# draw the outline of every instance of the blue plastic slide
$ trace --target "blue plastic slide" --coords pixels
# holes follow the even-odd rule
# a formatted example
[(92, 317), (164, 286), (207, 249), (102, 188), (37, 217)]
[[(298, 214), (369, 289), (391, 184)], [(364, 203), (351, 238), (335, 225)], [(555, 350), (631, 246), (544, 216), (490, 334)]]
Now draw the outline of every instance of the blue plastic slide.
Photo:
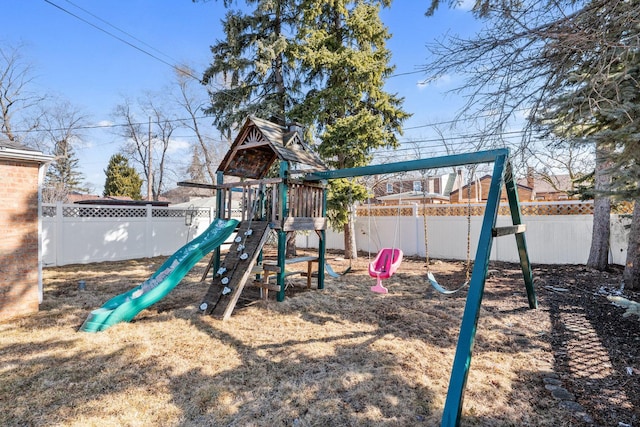
[(200, 259), (221, 245), (234, 231), (238, 224), (238, 220), (228, 220), (216, 219), (204, 232), (181, 248), (164, 262), (160, 267), (149, 279), (127, 292), (119, 295), (106, 302), (102, 307), (92, 311), (81, 327), (79, 331), (90, 332), (102, 331), (119, 322), (127, 322), (134, 318), (139, 312), (165, 297), (182, 279)]

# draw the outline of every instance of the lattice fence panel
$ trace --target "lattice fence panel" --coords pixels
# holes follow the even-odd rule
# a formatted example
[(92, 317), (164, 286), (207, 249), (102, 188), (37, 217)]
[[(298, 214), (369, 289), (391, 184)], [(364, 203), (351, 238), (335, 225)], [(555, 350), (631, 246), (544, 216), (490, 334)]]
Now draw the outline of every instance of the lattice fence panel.
[(209, 216), (209, 209), (176, 209), (160, 208), (158, 209), (152, 209), (152, 217), (165, 218), (170, 218), (185, 217), (189, 213), (193, 213), (193, 218), (204, 218)]
[(634, 204), (635, 203), (627, 201), (623, 201), (621, 202), (613, 203), (612, 206), (612, 213), (617, 214), (633, 214)]
[(146, 208), (126, 207), (99, 207), (77, 206), (63, 206), (63, 217), (81, 217), (104, 218), (142, 218), (146, 217)]
[[(587, 202), (563, 203), (521, 203), (521, 214), (525, 216), (572, 215), (593, 215), (593, 203), (589, 201)], [(469, 206), (464, 204), (430, 204), (432, 205), (417, 206), (417, 216), (426, 216), (465, 216), (469, 215)], [(357, 215), (363, 217), (370, 216), (394, 216), (398, 215), (398, 210), (397, 206), (381, 207), (376, 206), (374, 207), (362, 206), (357, 208)], [(633, 203), (620, 203), (614, 208), (613, 213), (632, 213)], [(484, 216), (485, 206), (476, 204), (471, 206), (470, 211), (470, 216)], [(506, 204), (502, 204), (499, 208), (499, 215), (506, 216), (510, 216), (510, 207)], [(409, 207), (404, 207), (400, 209), (400, 216), (410, 216), (414, 215), (414, 209)]]
[(57, 211), (56, 206), (42, 206), (42, 216), (45, 217), (55, 217)]

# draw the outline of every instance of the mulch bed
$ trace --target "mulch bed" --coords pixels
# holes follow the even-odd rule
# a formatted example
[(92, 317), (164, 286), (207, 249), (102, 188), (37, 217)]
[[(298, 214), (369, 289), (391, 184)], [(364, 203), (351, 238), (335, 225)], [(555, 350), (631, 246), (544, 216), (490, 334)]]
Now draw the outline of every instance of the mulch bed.
[[(541, 309), (549, 311), (553, 327), (550, 339), (555, 359), (554, 368), (566, 389), (575, 395), (576, 402), (583, 406), (595, 425), (612, 426), (640, 425), (640, 328), (640, 318), (635, 315), (624, 317), (625, 309), (614, 305), (605, 297), (619, 294), (622, 271), (618, 266), (607, 272), (593, 271), (582, 266), (546, 265), (534, 267)], [(640, 298), (640, 293), (624, 290), (625, 298), (638, 302)]]

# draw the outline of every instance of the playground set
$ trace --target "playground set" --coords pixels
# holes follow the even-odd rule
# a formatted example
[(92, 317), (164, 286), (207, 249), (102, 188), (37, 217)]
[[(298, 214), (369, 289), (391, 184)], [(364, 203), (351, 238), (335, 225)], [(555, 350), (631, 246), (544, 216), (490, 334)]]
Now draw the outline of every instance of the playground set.
[[(213, 269), (213, 279), (199, 307), (202, 313), (228, 320), (247, 284), (259, 287), (264, 298), (269, 290), (277, 292), (277, 301), (285, 299), (285, 280), (292, 264), (306, 263), (307, 288), (311, 286), (313, 266), (317, 265), (316, 273), (317, 289), (324, 289), (325, 272), (335, 275), (326, 263), (327, 181), (333, 179), (490, 163), (494, 165), (486, 206), (471, 275), (468, 281), (468, 291), (442, 419), (442, 426), (459, 425), (464, 394), (488, 268), (493, 238), (506, 235), (515, 235), (529, 306), (536, 309), (537, 302), (520, 211), (520, 207), (507, 148), (330, 171), (304, 141), (298, 128), (282, 126), (250, 116), (245, 122), (218, 169), (216, 185), (186, 182), (179, 185), (216, 189), (217, 218), (206, 231), (182, 248), (166, 261), (150, 279), (126, 293), (113, 298), (98, 309), (92, 311), (80, 330), (88, 332), (101, 331), (118, 322), (129, 321), (140, 311), (161, 299), (173, 289), (198, 260), (212, 252), (208, 270)], [(382, 248), (369, 267), (369, 274), (377, 280), (372, 292), (387, 293), (381, 281), (392, 276), (400, 265), (403, 256), (399, 248)], [(286, 249), (288, 235), (297, 231), (314, 231), (319, 237), (317, 256), (287, 258)], [(505, 188), (513, 226), (496, 227), (501, 191)], [(263, 248), (271, 232), (277, 233), (277, 260), (270, 262), (263, 258)], [(221, 246), (235, 231), (235, 236), (223, 259)], [(438, 285), (431, 272), (425, 282)], [(232, 207), (238, 198), (241, 206), (239, 212)], [(233, 182), (225, 182), (225, 177), (236, 177)], [(268, 282), (271, 277), (275, 277), (275, 283)]]

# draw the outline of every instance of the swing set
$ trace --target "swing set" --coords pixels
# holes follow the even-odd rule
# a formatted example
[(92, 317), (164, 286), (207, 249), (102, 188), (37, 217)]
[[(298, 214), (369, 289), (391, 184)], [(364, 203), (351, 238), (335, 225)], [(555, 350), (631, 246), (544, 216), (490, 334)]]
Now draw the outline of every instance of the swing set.
[(393, 245), (391, 248), (382, 248), (378, 253), (373, 262), (369, 262), (368, 272), (371, 277), (376, 278), (377, 282), (376, 285), (370, 288), (372, 292), (383, 294), (388, 293), (388, 289), (382, 285), (382, 280), (391, 277), (398, 269), (402, 261), (403, 253), (396, 245), (399, 229), (400, 207), (398, 205), (398, 213), (396, 219), (396, 224)]
[[(429, 246), (428, 239), (428, 228), (427, 211), (425, 203), (423, 203), (423, 208), (424, 240), (426, 263), (427, 275), (427, 280), (436, 291), (444, 295), (452, 295), (465, 288), (469, 285), (471, 274), (471, 209), (471, 186), (475, 169), (475, 167), (469, 167), (469, 178), (467, 184), (467, 213), (466, 217), (467, 221), (467, 233), (465, 281), (460, 285), (454, 289), (448, 289), (439, 284), (430, 268)], [(462, 191), (462, 185), (459, 190)]]
[[(331, 179), (394, 173), (417, 170), (422, 170), (493, 163), (493, 171), (472, 270), (470, 261), (467, 264), (471, 274), (467, 281), (468, 290), (442, 418), (441, 426), (459, 426), (461, 415), (465, 388), (471, 362), (473, 348), (488, 269), (493, 238), (508, 235), (515, 235), (519, 258), (530, 309), (537, 308), (537, 298), (535, 293), (532, 270), (528, 254), (525, 237), (525, 227), (522, 223), (518, 196), (509, 158), (509, 149), (503, 148), (492, 150), (368, 166), (311, 173), (305, 177), (305, 181), (323, 181)], [(401, 260), (401, 250), (392, 247), (381, 250), (370, 267), (378, 281), (390, 276)], [(500, 203), (500, 195), (504, 185), (506, 192), (513, 226), (495, 227)], [(432, 285), (437, 284), (432, 272), (428, 279)], [(470, 206), (468, 206), (468, 223), (470, 223)], [(428, 258), (428, 240), (425, 244)], [(470, 236), (469, 224), (467, 236)], [(425, 228), (425, 240), (427, 235)]]
[[(388, 293), (388, 289), (382, 285), (382, 279), (386, 279), (392, 276), (400, 266), (403, 256), (402, 250), (396, 247), (396, 243), (399, 230), (400, 206), (403, 200), (400, 200), (396, 217), (396, 225), (393, 244), (391, 248), (383, 247), (378, 253), (373, 262), (370, 261), (368, 271), (370, 276), (377, 279), (377, 284), (369, 289), (374, 292), (384, 294)], [(426, 204), (423, 197), (423, 202), (422, 207), (424, 215), (423, 219), (424, 229), (424, 240), (427, 275), (427, 279), (431, 286), (438, 292), (445, 295), (451, 295), (463, 289), (468, 286), (471, 274), (471, 187), (472, 179), (475, 169), (470, 167), (469, 179), (467, 185), (467, 236), (466, 259), (466, 279), (461, 285), (454, 289), (448, 289), (442, 286), (436, 279), (430, 268), (429, 246), (428, 239), (428, 225)], [(369, 209), (369, 213), (368, 217), (370, 222), (371, 214), (370, 203), (368, 203)], [(370, 224), (368, 236), (371, 237)]]

